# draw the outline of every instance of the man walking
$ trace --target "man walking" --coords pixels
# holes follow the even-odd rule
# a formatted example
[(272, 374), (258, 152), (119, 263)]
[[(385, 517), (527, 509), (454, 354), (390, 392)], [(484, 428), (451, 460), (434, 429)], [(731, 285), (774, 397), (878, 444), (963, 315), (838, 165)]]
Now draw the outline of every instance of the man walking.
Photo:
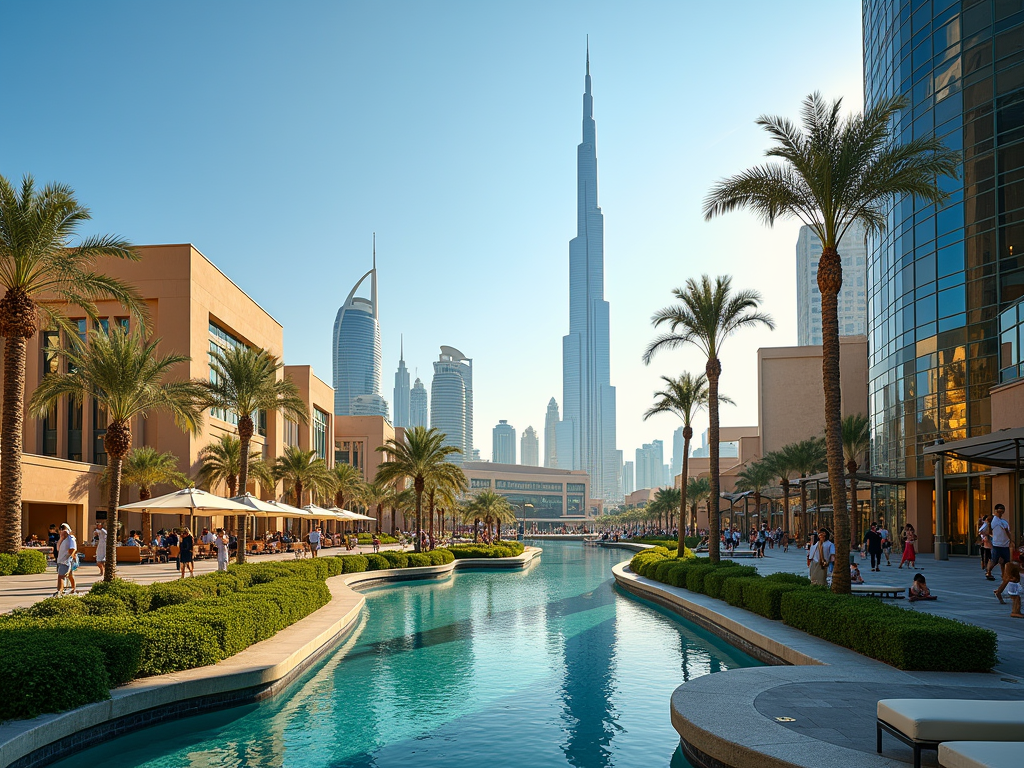
[(821, 528), (818, 533), (818, 540), (809, 548), (807, 560), (811, 582), (816, 585), (827, 586), (829, 571), (835, 560), (835, 546), (829, 539), (829, 533), (827, 529)]
[(992, 550), (992, 554), (985, 577), (990, 580), (995, 580), (990, 573), (997, 561), (1000, 565), (1002, 580), (999, 587), (993, 591), (998, 600), (1003, 603), (1002, 593), (1009, 581), (1010, 569), (1006, 567), (1011, 561), (1010, 549), (1011, 541), (1009, 523), (1004, 519), (1005, 511), (1004, 505), (998, 503), (994, 509), (995, 515), (990, 523)]
[(72, 595), (78, 594), (74, 575), (74, 571), (77, 567), (77, 542), (71, 531), (70, 526), (66, 523), (61, 523), (59, 530), (59, 535), (57, 559), (57, 590), (52, 597), (61, 597), (64, 593), (64, 582), (66, 577)]
[(98, 567), (100, 577), (102, 578), (105, 572), (106, 549), (107, 543), (107, 531), (103, 526), (102, 522), (97, 521), (94, 533), (97, 539), (96, 558), (96, 563)]
[(311, 553), (313, 558), (317, 558), (321, 542), (321, 535), (320, 528), (318, 526), (309, 532), (308, 537)]
[(878, 530), (878, 524), (872, 523), (865, 537), (865, 542), (870, 559), (870, 570), (876, 572), (880, 570), (879, 568), (883, 553), (882, 538)]

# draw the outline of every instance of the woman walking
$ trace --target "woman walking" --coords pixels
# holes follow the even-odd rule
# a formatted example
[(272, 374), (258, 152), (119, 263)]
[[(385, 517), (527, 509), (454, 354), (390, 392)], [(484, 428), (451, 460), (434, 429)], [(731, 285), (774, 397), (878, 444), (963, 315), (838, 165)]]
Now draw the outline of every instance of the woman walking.
[(987, 572), (988, 563), (991, 561), (992, 547), (991, 538), (990, 515), (984, 515), (980, 521), (978, 533), (980, 541), (981, 557), (981, 566), (982, 570)]
[(808, 549), (807, 563), (812, 584), (823, 586), (828, 585), (828, 577), (835, 560), (835, 546), (829, 539), (829, 531), (823, 527), (818, 533), (818, 540)]
[(903, 535), (904, 544), (903, 549), (903, 553), (899, 568), (902, 568), (904, 563), (909, 563), (911, 569), (916, 569), (916, 544), (917, 536), (914, 527), (909, 523), (907, 523), (904, 530)]
[(72, 595), (78, 595), (74, 573), (78, 566), (77, 556), (77, 542), (72, 533), (70, 526), (65, 522), (60, 525), (56, 559), (57, 571), (57, 590), (52, 597), (59, 597), (63, 595), (65, 589), (64, 582), (66, 578)]
[(189, 571), (189, 575), (194, 577), (194, 564), (193, 560), (194, 540), (189, 528), (184, 528), (182, 534), (179, 544), (179, 564), (181, 574), (179, 578), (184, 580), (186, 569)]

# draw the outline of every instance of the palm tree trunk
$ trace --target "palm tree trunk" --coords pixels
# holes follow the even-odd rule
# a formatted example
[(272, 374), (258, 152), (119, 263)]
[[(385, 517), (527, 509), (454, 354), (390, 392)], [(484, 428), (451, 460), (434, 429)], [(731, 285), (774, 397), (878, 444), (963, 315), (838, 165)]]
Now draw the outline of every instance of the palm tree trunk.
[(800, 483), (802, 529), (800, 533), (802, 537), (801, 543), (807, 539), (809, 530), (809, 515), (807, 507), (808, 499), (806, 481)]
[[(755, 509), (758, 520), (758, 527), (760, 528), (762, 522), (761, 505), (761, 497), (759, 488), (755, 488), (754, 492), (755, 504)], [(769, 512), (769, 525), (771, 528), (771, 516)]]
[(422, 497), (424, 490), (424, 480), (420, 475), (414, 479), (414, 489), (416, 496), (415, 523), (416, 529), (414, 533), (414, 551), (418, 553), (421, 551), (422, 510)]
[(434, 537), (434, 509), (435, 491), (433, 490), (429, 493), (428, 502), (429, 524), (429, 541), (428, 546), (432, 548)]
[[(152, 522), (152, 514), (147, 510), (142, 510), (142, 518), (144, 545), (149, 546), (153, 539)], [(147, 486), (140, 486), (139, 491), (139, 500), (144, 501), (151, 498), (151, 489)]]
[(789, 498), (790, 492), (790, 484), (788, 478), (784, 478), (782, 483), (783, 493), (783, 504), (784, 508), (783, 515), (787, 526), (789, 526), (790, 516), (790, 502)]
[[(22, 531), (22, 464), (24, 417), (24, 399), (27, 338), (21, 334), (10, 334), (5, 330), (2, 421), (2, 440), (0, 444), (0, 502), (3, 508), (3, 526), (0, 541), (0, 552), (14, 554), (19, 551)], [(0, 304), (6, 304), (9, 291)], [(34, 311), (32, 315), (34, 332)], [(5, 311), (7, 306), (0, 306)]]
[(116, 579), (116, 553), (120, 496), (123, 460), (131, 446), (131, 433), (127, 424), (115, 421), (108, 425), (103, 439), (108, 458), (110, 470), (110, 483), (108, 501), (108, 533), (106, 542), (107, 558), (103, 579), (108, 582)]
[(474, 518), (474, 543), (479, 543), (479, 528), (480, 518)]
[(717, 357), (710, 357), (707, 363), (706, 371), (708, 381), (709, 447), (710, 491), (708, 500), (709, 520), (709, 560), (713, 563), (720, 562), (720, 531), (719, 508), (720, 501), (719, 452), (720, 425), (719, 420), (719, 381), (721, 370), (721, 365)]
[[(248, 415), (240, 415), (238, 423), (238, 432), (240, 444), (239, 472), (238, 477), (238, 491), (244, 494), (247, 486), (250, 448), (250, 443), (254, 430), (253, 419)], [(237, 515), (237, 537), (236, 562), (240, 564), (244, 563), (246, 558), (247, 534), (247, 514)]]
[(681, 497), (680, 508), (677, 553), (677, 557), (683, 557), (685, 550), (685, 513), (686, 491), (688, 479), (688, 463), (689, 445), (692, 434), (692, 429), (688, 424), (683, 427), (684, 447), (682, 462), (680, 495)]
[(851, 590), (849, 561), (850, 539), (850, 522), (846, 491), (842, 437), (842, 422), (840, 376), (840, 355), (838, 313), (838, 295), (842, 285), (842, 266), (840, 257), (835, 247), (824, 247), (820, 258), (817, 277), (821, 299), (823, 370), (823, 385), (825, 400), (825, 430), (829, 483), (832, 500), (836, 555), (831, 589), (838, 594), (849, 594)]
[(851, 499), (850, 506), (851, 532), (850, 538), (851, 548), (857, 548), (859, 545), (859, 507), (857, 499), (857, 481), (856, 474), (858, 469), (858, 465), (856, 461), (852, 460), (847, 463), (847, 468), (850, 478)]

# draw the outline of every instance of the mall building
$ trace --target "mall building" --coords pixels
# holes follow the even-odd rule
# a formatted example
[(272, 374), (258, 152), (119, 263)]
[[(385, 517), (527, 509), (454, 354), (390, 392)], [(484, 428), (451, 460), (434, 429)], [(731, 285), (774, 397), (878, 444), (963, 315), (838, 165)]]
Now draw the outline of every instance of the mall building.
[(593, 518), (603, 513), (603, 501), (591, 499), (590, 477), (583, 470), (568, 470), (486, 462), (465, 462), (462, 468), (470, 484), (470, 493), (491, 490), (507, 498), (512, 505), (519, 520), (525, 523), (526, 530), (550, 531), (572, 526), (589, 525)]

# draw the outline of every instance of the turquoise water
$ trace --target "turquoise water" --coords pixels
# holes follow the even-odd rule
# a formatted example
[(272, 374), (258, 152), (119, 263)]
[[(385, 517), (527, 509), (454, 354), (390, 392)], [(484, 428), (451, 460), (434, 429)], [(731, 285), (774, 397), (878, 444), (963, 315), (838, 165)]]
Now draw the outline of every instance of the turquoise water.
[(669, 694), (685, 679), (758, 663), (702, 630), (615, 588), (610, 568), (629, 553), (544, 540), (542, 558), (523, 572), (464, 571), (443, 582), (412, 582), (370, 589), (359, 626), (343, 644), (280, 696), (265, 703), (177, 721), (141, 731), (78, 754), (59, 764), (68, 768), (95, 765), (166, 767), (439, 768), (528, 766), (532, 768), (638, 766), (685, 766), (669, 716)]

